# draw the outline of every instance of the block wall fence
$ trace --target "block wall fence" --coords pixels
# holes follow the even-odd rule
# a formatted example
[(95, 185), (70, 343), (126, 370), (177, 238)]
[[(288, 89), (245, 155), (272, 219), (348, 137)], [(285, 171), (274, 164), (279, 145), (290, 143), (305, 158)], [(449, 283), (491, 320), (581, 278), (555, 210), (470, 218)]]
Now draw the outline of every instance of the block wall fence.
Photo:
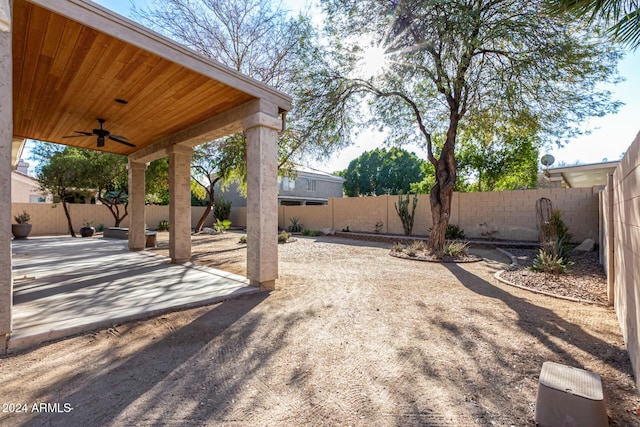
[[(500, 192), (464, 193), (454, 193), (450, 223), (460, 226), (468, 238), (537, 241), (535, 203), (539, 198), (546, 197), (552, 200), (554, 208), (562, 211), (562, 217), (572, 233), (574, 241), (579, 242), (587, 238), (597, 240), (599, 233), (599, 194), (603, 188), (596, 188), (523, 190)], [(278, 215), (278, 226), (283, 229), (291, 224), (290, 219), (297, 216), (305, 228), (319, 230), (326, 228), (333, 228), (339, 231), (348, 226), (351, 231), (374, 232), (376, 223), (380, 221), (383, 225), (381, 233), (403, 234), (403, 228), (395, 209), (399, 197), (385, 195), (376, 197), (330, 198), (327, 206), (279, 206)], [(419, 195), (413, 231), (413, 235), (426, 236), (432, 224), (428, 195)], [(234, 225), (245, 226), (246, 208), (232, 208), (231, 219)]]
[(601, 235), (601, 258), (607, 272), (610, 292), (610, 300), (614, 305), (631, 360), (637, 385), (640, 386), (640, 315), (639, 311), (640, 299), (640, 133), (631, 145), (620, 163), (609, 179), (609, 184), (601, 199), (602, 224)]
[[(68, 234), (68, 228), (67, 221), (62, 204), (12, 203), (11, 210), (12, 217), (26, 210), (31, 217), (32, 229), (30, 236)], [(114, 226), (115, 220), (106, 206), (102, 205), (80, 204), (70, 204), (69, 209), (74, 230), (78, 232), (85, 222), (92, 222), (93, 227), (102, 224), (106, 227)], [(161, 220), (169, 220), (169, 206), (148, 205), (146, 209), (146, 224), (149, 229), (156, 229)], [(191, 207), (191, 223), (192, 229), (196, 225), (206, 207)], [(204, 226), (210, 226), (214, 223), (211, 215), (206, 222)], [(120, 225), (128, 228), (128, 215)]]

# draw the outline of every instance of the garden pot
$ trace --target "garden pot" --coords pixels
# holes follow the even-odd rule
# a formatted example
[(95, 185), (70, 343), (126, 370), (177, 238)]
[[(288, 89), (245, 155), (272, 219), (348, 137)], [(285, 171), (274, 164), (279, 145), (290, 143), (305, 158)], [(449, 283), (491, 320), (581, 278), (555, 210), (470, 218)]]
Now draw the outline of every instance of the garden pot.
[(27, 237), (30, 233), (32, 228), (32, 224), (12, 224), (12, 233), (14, 237), (14, 239), (26, 239)]
[(86, 226), (80, 228), (80, 233), (82, 237), (91, 237), (94, 235), (95, 231), (95, 227), (86, 227)]

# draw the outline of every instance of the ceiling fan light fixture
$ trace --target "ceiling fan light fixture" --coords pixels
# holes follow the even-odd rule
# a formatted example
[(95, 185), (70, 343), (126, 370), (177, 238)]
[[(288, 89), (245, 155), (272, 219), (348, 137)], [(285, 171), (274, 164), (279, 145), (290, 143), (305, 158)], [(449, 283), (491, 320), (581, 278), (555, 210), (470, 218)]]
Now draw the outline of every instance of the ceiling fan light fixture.
[(105, 140), (104, 136), (98, 136), (97, 141), (97, 147), (104, 147), (105, 145)]

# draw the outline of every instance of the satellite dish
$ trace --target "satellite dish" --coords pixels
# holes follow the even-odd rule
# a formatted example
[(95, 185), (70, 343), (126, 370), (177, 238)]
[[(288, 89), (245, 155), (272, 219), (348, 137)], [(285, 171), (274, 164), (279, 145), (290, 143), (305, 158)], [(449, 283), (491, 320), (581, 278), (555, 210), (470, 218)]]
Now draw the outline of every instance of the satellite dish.
[(541, 164), (548, 168), (550, 166), (554, 163), (555, 159), (552, 155), (548, 154), (547, 154), (543, 156), (542, 155), (541, 161), (540, 159)]

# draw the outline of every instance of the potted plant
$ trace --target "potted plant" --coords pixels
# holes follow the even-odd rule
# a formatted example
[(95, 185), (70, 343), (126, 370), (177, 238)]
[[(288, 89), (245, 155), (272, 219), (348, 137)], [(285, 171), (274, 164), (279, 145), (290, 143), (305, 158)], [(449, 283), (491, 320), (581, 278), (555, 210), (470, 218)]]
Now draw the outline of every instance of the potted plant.
[(24, 209), (21, 214), (14, 216), (15, 224), (12, 224), (12, 233), (15, 239), (26, 239), (30, 233), (33, 225), (29, 223), (30, 219), (30, 215)]
[(83, 223), (83, 227), (80, 228), (80, 233), (82, 237), (91, 237), (93, 236), (95, 232), (95, 228), (92, 226), (93, 222), (90, 222), (85, 220)]

